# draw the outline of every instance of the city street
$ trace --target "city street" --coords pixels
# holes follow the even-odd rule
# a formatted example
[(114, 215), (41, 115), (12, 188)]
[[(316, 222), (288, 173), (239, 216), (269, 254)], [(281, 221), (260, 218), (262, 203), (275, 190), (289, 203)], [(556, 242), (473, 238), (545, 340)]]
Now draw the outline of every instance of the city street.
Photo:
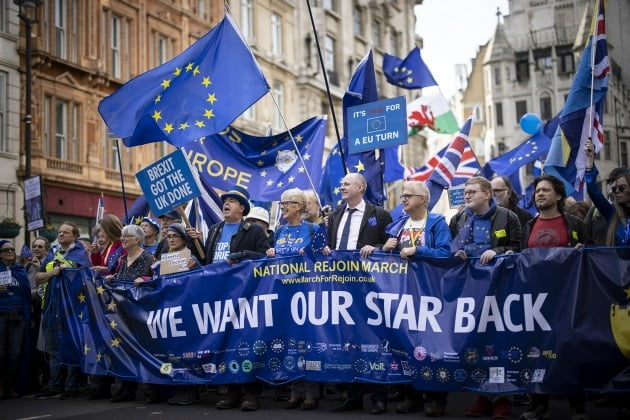
[[(203, 403), (182, 407), (169, 405), (165, 403), (148, 405), (141, 398), (134, 402), (112, 403), (107, 400), (90, 401), (86, 398), (64, 401), (56, 399), (48, 400), (36, 400), (32, 394), (21, 399), (4, 400), (0, 402), (1, 411), (0, 418), (20, 420), (49, 419), (64, 419), (117, 420), (146, 418), (177, 419), (209, 418), (218, 419), (262, 419), (273, 418), (274, 420), (293, 419), (299, 416), (303, 420), (322, 418), (355, 419), (359, 418), (386, 419), (425, 418), (424, 413), (400, 414), (395, 412), (396, 403), (390, 403), (385, 414), (378, 416), (369, 415), (369, 399), (365, 399), (364, 409), (341, 413), (330, 412), (337, 402), (330, 399), (321, 400), (319, 409), (311, 411), (289, 410), (284, 409), (286, 402), (274, 400), (271, 392), (266, 392), (260, 400), (260, 409), (254, 412), (243, 412), (237, 409), (220, 411), (213, 406), (221, 397), (214, 393), (203, 395)], [(477, 394), (469, 393), (454, 393), (449, 395), (446, 418), (451, 419), (465, 419), (465, 410), (474, 403)], [(587, 410), (592, 420), (615, 420), (617, 408), (596, 408), (593, 401), (588, 401)], [(550, 406), (550, 419), (569, 419), (570, 413), (567, 400), (553, 399)], [(519, 414), (525, 411), (525, 407), (515, 407), (513, 418), (517, 419)]]

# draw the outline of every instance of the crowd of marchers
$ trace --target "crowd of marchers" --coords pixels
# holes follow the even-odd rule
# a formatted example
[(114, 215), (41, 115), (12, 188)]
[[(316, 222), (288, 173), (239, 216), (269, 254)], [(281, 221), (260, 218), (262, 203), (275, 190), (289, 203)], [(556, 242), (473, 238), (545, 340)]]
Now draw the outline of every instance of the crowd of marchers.
[[(393, 222), (389, 211), (365, 201), (367, 182), (361, 174), (349, 173), (340, 182), (342, 202), (334, 211), (321, 207), (315, 192), (292, 189), (284, 190), (279, 204), (281, 223), (271, 230), (269, 211), (260, 207), (251, 207), (248, 191), (237, 185), (221, 196), (224, 221), (210, 227), (205, 237), (199, 230), (183, 225), (181, 214), (173, 210), (153, 218), (145, 216), (140, 225), (124, 225), (114, 214), (105, 214), (98, 224), (94, 240), (81, 237), (77, 224), (65, 221), (59, 228), (56, 243), (52, 246), (46, 238), (38, 237), (31, 242), (31, 256), (18, 256), (12, 241), (0, 239), (0, 398), (18, 398), (27, 391), (18, 389), (20, 358), (31, 355), (26, 364), (31, 388), (40, 387), (36, 399), (72, 399), (82, 397), (88, 383), (89, 399), (109, 398), (113, 403), (138, 399), (138, 383), (122, 380), (112, 396), (113, 377), (106, 376), (85, 376), (77, 366), (65, 366), (56, 356), (59, 345), (57, 332), (58, 322), (50, 318), (53, 296), (48, 285), (65, 268), (89, 267), (108, 281), (120, 280), (133, 281), (137, 288), (161, 273), (162, 255), (188, 250), (187, 268), (223, 262), (235, 264), (248, 259), (304, 254), (306, 250), (327, 255), (334, 250), (357, 250), (364, 259), (376, 251), (398, 252), (403, 259), (418, 259), (424, 257), (478, 257), (481, 264), (488, 264), (499, 256), (539, 247), (630, 246), (630, 169), (623, 167), (614, 169), (606, 179), (606, 191), (601, 191), (598, 184), (592, 143), (587, 142), (585, 149), (587, 161), (585, 181), (593, 206), (567, 198), (563, 182), (547, 174), (535, 179), (533, 199), (537, 212), (535, 216), (517, 206), (517, 195), (507, 177), (469, 178), (464, 187), (464, 204), (448, 223), (444, 216), (429, 211), (430, 191), (422, 181), (406, 181), (399, 199), (405, 214)], [(514, 401), (525, 399), (531, 404), (520, 419), (549, 419), (549, 395), (533, 394), (525, 396), (480, 396), (465, 414), (472, 417), (510, 418)], [(364, 394), (370, 393), (370, 414), (380, 414), (386, 411), (393, 390), (383, 384), (339, 384), (341, 398), (334, 412), (363, 409)], [(446, 416), (448, 394), (443, 392), (414, 390), (410, 385), (394, 389), (403, 398), (394, 409), (402, 413), (424, 410), (426, 417)], [(230, 384), (215, 408), (253, 411), (258, 409), (262, 383)], [(166, 386), (148, 384), (146, 402), (187, 405), (201, 402), (199, 387), (194, 385)], [(299, 380), (291, 384), (286, 408), (308, 410), (317, 409), (322, 384)], [(585, 395), (568, 395), (573, 420), (589, 419), (584, 410)], [(630, 418), (626, 405), (620, 409), (620, 418)], [(32, 351), (23, 351), (26, 344), (32, 342)]]

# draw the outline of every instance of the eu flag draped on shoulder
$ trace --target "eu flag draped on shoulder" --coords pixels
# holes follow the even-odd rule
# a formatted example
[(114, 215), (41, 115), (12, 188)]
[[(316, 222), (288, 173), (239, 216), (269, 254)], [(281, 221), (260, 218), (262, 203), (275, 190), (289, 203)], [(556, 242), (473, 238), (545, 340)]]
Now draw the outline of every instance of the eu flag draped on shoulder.
[(219, 132), (268, 92), (269, 87), (254, 57), (236, 28), (230, 16), (226, 15), (218, 25), (180, 54), (169, 61), (132, 79), (99, 103), (99, 111), (106, 124), (114, 134), (121, 137), (126, 146), (133, 146), (160, 141), (166, 141), (178, 147), (198, 138)]
[(464, 149), (469, 145), (468, 138), (472, 124), (472, 116), (467, 119), (461, 130), (448, 147), (439, 163), (435, 168), (426, 183), (429, 189), (431, 198), (428, 208), (431, 210), (439, 200), (444, 189), (448, 188), (451, 184), (458, 167), (464, 154)]
[(606, 40), (604, 5), (604, 0), (597, 0), (593, 17), (589, 39), (581, 57), (568, 97), (561, 114), (559, 127), (553, 137), (550, 149), (544, 168), (544, 172), (563, 180), (567, 189), (567, 194), (571, 195), (574, 190), (579, 190), (583, 179), (586, 161), (583, 149), (587, 139), (591, 137), (597, 153), (603, 145), (603, 129), (602, 125), (603, 109), (610, 71)]
[(360, 173), (365, 177), (368, 185), (365, 197), (366, 201), (376, 205), (382, 206), (385, 199), (383, 180), (383, 174), (384, 154), (381, 150), (377, 159), (375, 150), (352, 154), (348, 153), (347, 131), (348, 123), (346, 114), (348, 107), (374, 102), (379, 99), (374, 68), (372, 50), (370, 50), (357, 66), (353, 74), (348, 88), (343, 98), (343, 111), (344, 133), (342, 144), (347, 165), (349, 171)]
[[(210, 185), (227, 191), (236, 183), (247, 189), (252, 200), (265, 201), (273, 201), (280, 200), (281, 194), (288, 188), (313, 189), (307, 175), (310, 175), (314, 185), (319, 185), (327, 121), (325, 115), (308, 119), (289, 130), (295, 141), (294, 146), (288, 131), (267, 137), (254, 136), (231, 127), (219, 133), (190, 142), (184, 147), (185, 153), (193, 166), (198, 170), (200, 178)], [(295, 146), (296, 144), (303, 161), (299, 158)]]

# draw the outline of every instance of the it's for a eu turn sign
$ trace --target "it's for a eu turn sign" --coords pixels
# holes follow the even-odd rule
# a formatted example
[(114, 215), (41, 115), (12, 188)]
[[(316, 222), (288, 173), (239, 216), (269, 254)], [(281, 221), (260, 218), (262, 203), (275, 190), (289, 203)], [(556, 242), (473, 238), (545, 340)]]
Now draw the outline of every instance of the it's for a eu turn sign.
[(349, 154), (353, 154), (375, 149), (386, 148), (407, 143), (407, 126), (406, 101), (404, 96), (393, 98), (347, 108)]

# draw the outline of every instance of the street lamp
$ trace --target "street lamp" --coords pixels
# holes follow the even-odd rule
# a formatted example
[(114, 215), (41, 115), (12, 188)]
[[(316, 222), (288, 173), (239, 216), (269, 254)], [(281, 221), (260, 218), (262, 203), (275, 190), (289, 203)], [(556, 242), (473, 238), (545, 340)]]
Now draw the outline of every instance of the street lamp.
[[(31, 145), (32, 123), (32, 100), (31, 96), (32, 82), (32, 25), (37, 22), (36, 17), (36, 12), (37, 8), (44, 0), (14, 0), (14, 3), (19, 6), (19, 12), (18, 17), (24, 22), (26, 31), (25, 59), (26, 63), (25, 102), (25, 115), (23, 120), (25, 124), (25, 145), (24, 149), (25, 153), (25, 167), (24, 180), (31, 178)], [(25, 226), (25, 244), (29, 247), (30, 239), (30, 234), (28, 230), (28, 226)], [(26, 220), (26, 205), (25, 207), (25, 222)]]

